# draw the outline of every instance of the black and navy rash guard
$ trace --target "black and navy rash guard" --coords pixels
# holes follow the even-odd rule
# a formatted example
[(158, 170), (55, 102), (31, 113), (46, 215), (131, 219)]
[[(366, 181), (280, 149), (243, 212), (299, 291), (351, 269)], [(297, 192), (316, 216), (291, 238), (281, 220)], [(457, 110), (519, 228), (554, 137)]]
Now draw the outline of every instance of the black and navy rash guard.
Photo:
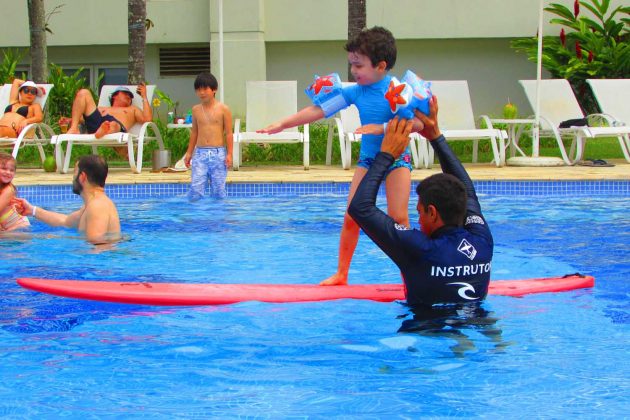
[(364, 231), (396, 264), (402, 272), (406, 288), (407, 302), (411, 305), (427, 305), (481, 301), (487, 295), (493, 251), (493, 239), (489, 228), (481, 212), (481, 208), (472, 182), (465, 169), (447, 144), (444, 136), (430, 142), (439, 158), (443, 172), (455, 176), (465, 185), (468, 197), (466, 219), (463, 227), (445, 226), (437, 230), (429, 237), (419, 230), (399, 225), (385, 213), (376, 207), (376, 197), (382, 180), (394, 160), (388, 153), (379, 152), (369, 170), (360, 184), (348, 209), (350, 215)]

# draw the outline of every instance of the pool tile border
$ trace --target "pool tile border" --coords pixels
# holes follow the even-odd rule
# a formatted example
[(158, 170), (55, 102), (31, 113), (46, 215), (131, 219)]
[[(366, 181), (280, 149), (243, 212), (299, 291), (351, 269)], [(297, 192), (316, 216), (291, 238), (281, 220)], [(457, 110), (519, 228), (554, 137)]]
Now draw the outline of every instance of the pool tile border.
[[(602, 181), (474, 181), (477, 194), (490, 195), (531, 196), (592, 196), (603, 195), (630, 196), (630, 180), (606, 180)], [(350, 183), (342, 182), (324, 182), (320, 183), (231, 183), (227, 185), (228, 196), (233, 197), (266, 196), (334, 195), (347, 195)], [(182, 183), (165, 183), (163, 184), (115, 184), (106, 186), (107, 194), (114, 199), (145, 198), (172, 197), (186, 195), (190, 184)], [(73, 199), (78, 197), (72, 193), (70, 185), (43, 185), (39, 186), (25, 186), (19, 187), (19, 195), (35, 202), (42, 203)], [(417, 182), (413, 182), (412, 191), (416, 188)]]

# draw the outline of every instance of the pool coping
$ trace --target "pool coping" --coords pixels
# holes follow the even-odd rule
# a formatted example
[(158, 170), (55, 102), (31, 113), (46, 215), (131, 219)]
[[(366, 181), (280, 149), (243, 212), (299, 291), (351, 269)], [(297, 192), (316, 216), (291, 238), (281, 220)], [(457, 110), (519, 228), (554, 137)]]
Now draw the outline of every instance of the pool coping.
[[(630, 180), (630, 165), (624, 159), (610, 160), (615, 166), (607, 167), (562, 166), (558, 167), (516, 167), (512, 166), (498, 167), (485, 163), (479, 164), (465, 163), (464, 165), (472, 179), (476, 181), (485, 180), (558, 180)], [(355, 167), (345, 171), (339, 166), (313, 165), (307, 170), (297, 165), (266, 165), (264, 166), (242, 166), (239, 171), (229, 170), (227, 179), (227, 183), (238, 183), (273, 182), (278, 183), (289, 182), (293, 183), (332, 182), (351, 182)], [(149, 168), (144, 168), (141, 174), (133, 174), (128, 167), (117, 167), (109, 169), (108, 184), (188, 183), (190, 182), (190, 171), (169, 173), (163, 172), (151, 172)], [(15, 185), (42, 185), (71, 184), (73, 174), (46, 173), (40, 168), (19, 168), (16, 174)], [(416, 169), (411, 173), (412, 180), (418, 181), (441, 171), (439, 165), (435, 165), (430, 169)]]
[[(474, 182), (479, 194), (524, 195), (534, 196), (555, 195), (611, 195), (630, 196), (630, 165), (621, 159), (614, 161), (615, 167), (505, 167), (499, 168), (489, 164), (464, 164)], [(298, 165), (275, 166), (246, 166), (237, 171), (229, 171), (227, 182), (228, 196), (337, 194), (346, 196), (355, 170), (344, 170), (338, 166), (313, 165), (308, 171)], [(190, 181), (190, 171), (169, 173), (152, 172), (145, 167), (141, 174), (134, 174), (127, 168), (110, 168), (106, 189), (113, 199), (165, 197), (185, 195)], [(19, 168), (14, 181), (22, 197), (43, 202), (74, 198), (70, 188), (74, 174), (45, 173), (42, 169), (33, 168), (27, 169)], [(412, 190), (423, 178), (441, 172), (438, 164), (430, 169), (417, 169), (412, 172)]]
[[(504, 196), (573, 196), (580, 197), (605, 196), (630, 197), (630, 180), (546, 181), (473, 181), (478, 195)], [(335, 195), (345, 197), (349, 193), (350, 182), (274, 183), (254, 182), (256, 183), (231, 183), (227, 185), (228, 197), (282, 196)], [(113, 200), (132, 199), (148, 199), (178, 197), (186, 195), (190, 186), (186, 183), (151, 183), (149, 184), (110, 184), (106, 186), (107, 193)], [(72, 191), (69, 185), (36, 185), (19, 187), (19, 195), (33, 202), (44, 203), (79, 199)], [(412, 196), (418, 182), (414, 181), (411, 186)]]

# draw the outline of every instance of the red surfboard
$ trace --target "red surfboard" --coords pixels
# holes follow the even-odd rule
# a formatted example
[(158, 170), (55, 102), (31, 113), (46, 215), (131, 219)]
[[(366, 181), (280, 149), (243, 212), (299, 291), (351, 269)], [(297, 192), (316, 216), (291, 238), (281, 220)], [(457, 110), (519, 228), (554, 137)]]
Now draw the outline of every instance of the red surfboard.
[[(36, 278), (19, 278), (16, 283), (26, 288), (63, 297), (122, 303), (168, 306), (183, 306), (228, 304), (246, 301), (257, 301), (275, 303), (316, 301), (342, 299), (360, 299), (387, 302), (405, 299), (403, 284), (381, 284), (336, 286), (265, 284), (201, 284), (96, 281), (68, 280), (56, 280)], [(534, 293), (557, 292), (594, 287), (594, 277), (575, 274), (562, 277), (516, 280), (490, 281), (489, 294), (517, 297)]]

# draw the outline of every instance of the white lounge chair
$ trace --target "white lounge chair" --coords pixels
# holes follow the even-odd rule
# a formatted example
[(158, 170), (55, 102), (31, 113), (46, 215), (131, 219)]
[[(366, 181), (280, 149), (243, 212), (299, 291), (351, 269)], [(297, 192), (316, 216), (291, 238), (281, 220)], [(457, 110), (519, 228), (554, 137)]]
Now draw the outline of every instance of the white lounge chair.
[[(145, 122), (136, 124), (128, 129), (128, 133), (112, 133), (98, 139), (92, 134), (63, 134), (53, 137), (52, 142), (55, 146), (55, 153), (58, 171), (62, 173), (68, 173), (73, 145), (91, 145), (93, 153), (97, 154), (97, 147), (117, 147), (126, 146), (128, 150), (128, 157), (131, 170), (135, 173), (141, 173), (142, 169), (144, 143), (156, 140), (160, 151), (164, 149), (163, 141), (159, 130), (156, 124), (152, 122)], [(97, 107), (110, 107), (109, 97), (118, 85), (103, 85)], [(143, 110), (143, 100), (139, 94), (134, 94), (132, 104)], [(147, 97), (150, 104), (155, 90), (155, 85), (146, 85)], [(126, 87), (134, 93), (137, 86), (127, 85)], [(63, 148), (63, 143), (67, 144), (65, 152)], [(134, 155), (134, 145), (136, 150)]]
[[(489, 118), (484, 115), (480, 117), (485, 123), (488, 128), (482, 129), (476, 127), (474, 115), (467, 81), (463, 80), (454, 81), (432, 81), (431, 90), (438, 99), (439, 109), (439, 123), (440, 129), (447, 141), (473, 141), (472, 162), (478, 162), (478, 140), (489, 139), (493, 155), (493, 161), (497, 167), (505, 166), (505, 142), (508, 134), (503, 130), (493, 128)], [(428, 168), (434, 161), (434, 150), (429, 144), (428, 149)]]
[[(37, 146), (42, 163), (44, 162), (46, 157), (43, 146), (51, 143), (51, 139), (55, 134), (51, 127), (44, 123), (34, 123), (26, 126), (20, 133), (17, 138), (10, 138), (6, 137), (0, 138), (0, 148), (12, 148), (12, 156), (16, 159), (20, 148), (26, 146)], [(5, 108), (9, 105), (10, 101), (11, 84), (4, 84), (0, 89), (0, 118), (4, 113)], [(43, 95), (36, 97), (35, 102), (39, 104), (44, 112), (48, 96), (54, 85), (50, 84), (38, 84), (37, 86), (44, 89)]]
[[(340, 147), (342, 169), (349, 169), (352, 163), (352, 155), (351, 151), (352, 143), (361, 141), (361, 134), (355, 134), (355, 130), (361, 126), (359, 112), (355, 105), (352, 105), (347, 108), (340, 111), (339, 116), (332, 119), (329, 125), (326, 155), (326, 164), (330, 166), (332, 159), (332, 144), (335, 130), (338, 136)], [(426, 140), (415, 133), (412, 132), (410, 144), (409, 144), (415, 168), (426, 167), (428, 158)]]
[(243, 146), (248, 143), (269, 143), (273, 144), (284, 143), (303, 143), (303, 164), (305, 170), (309, 168), (309, 124), (303, 125), (303, 132), (299, 132), (297, 127), (288, 129), (275, 134), (264, 134), (256, 133), (256, 130), (263, 128), (282, 118), (297, 112), (297, 81), (247, 81), (246, 86), (247, 97), (246, 102), (246, 128), (244, 132), (240, 132), (240, 119), (235, 119), (233, 138), (233, 168), (237, 171), (242, 164)]
[[(564, 79), (546, 79), (540, 81), (540, 137), (551, 136), (556, 139), (562, 158), (567, 165), (573, 165), (582, 159), (586, 140), (605, 137), (609, 138), (617, 136), (625, 157), (630, 161), (623, 136), (630, 133), (630, 127), (602, 127), (580, 126), (565, 128), (558, 128), (562, 122), (574, 119), (586, 118), (583, 113), (568, 81)], [(535, 109), (537, 101), (536, 92), (536, 80), (520, 80), (519, 82), (523, 87), (531, 106)], [(603, 116), (599, 114), (588, 115), (589, 125), (598, 119), (602, 120)], [(570, 149), (567, 153), (563, 140), (568, 138), (572, 140)], [(515, 146), (518, 147), (518, 142), (522, 129), (520, 129), (515, 140)]]
[[(623, 131), (620, 127), (630, 127), (630, 79), (588, 79), (587, 82), (590, 86), (602, 112), (601, 117), (606, 123), (606, 125), (616, 131)], [(626, 160), (630, 163), (630, 135), (627, 133), (621, 133), (618, 137), (621, 146)]]

